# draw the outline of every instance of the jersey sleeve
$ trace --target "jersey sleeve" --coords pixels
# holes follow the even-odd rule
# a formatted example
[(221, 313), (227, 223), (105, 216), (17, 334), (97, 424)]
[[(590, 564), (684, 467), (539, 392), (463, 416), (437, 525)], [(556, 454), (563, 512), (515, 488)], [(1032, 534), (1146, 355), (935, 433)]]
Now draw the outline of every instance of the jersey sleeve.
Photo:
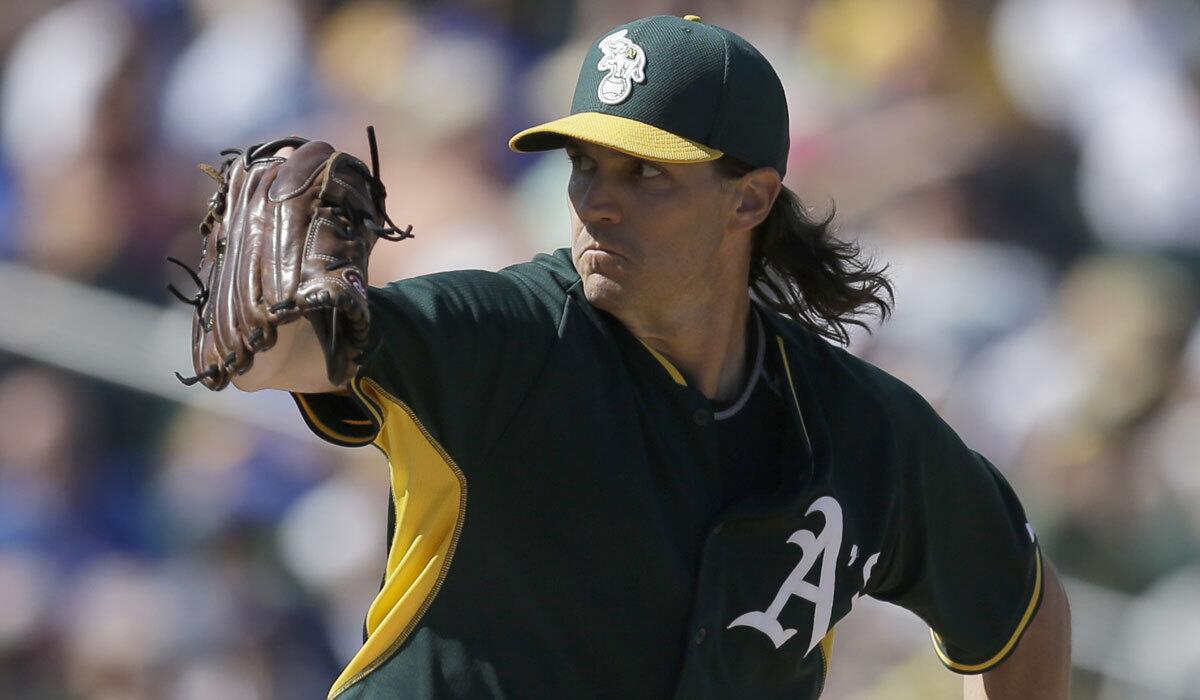
[(372, 442), (382, 426), (383, 403), (405, 406), (421, 425), (457, 451), (483, 452), (512, 417), (543, 364), (557, 333), (553, 294), (510, 272), (458, 271), (413, 278), (368, 290), (371, 315), (370, 338), (363, 364), (351, 384), (351, 395), (292, 394), (307, 423), (319, 436), (338, 445), (364, 445)]
[(877, 571), (871, 578), (867, 591), (874, 597), (912, 610), (929, 625), (936, 653), (947, 668), (962, 674), (982, 673), (1001, 663), (1011, 653), (1039, 608), (1042, 592), (1042, 563), (1034, 532), (1012, 488), (990, 462), (965, 446), (949, 426), (914, 392), (906, 387), (905, 408), (895, 441), (904, 465), (897, 477), (884, 547)]

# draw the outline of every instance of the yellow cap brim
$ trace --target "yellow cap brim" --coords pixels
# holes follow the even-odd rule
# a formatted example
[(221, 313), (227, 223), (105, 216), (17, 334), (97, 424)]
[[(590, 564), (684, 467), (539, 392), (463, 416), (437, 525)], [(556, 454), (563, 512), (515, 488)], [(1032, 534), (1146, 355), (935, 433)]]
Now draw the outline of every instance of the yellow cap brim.
[(642, 159), (662, 162), (695, 163), (715, 160), (723, 156), (722, 152), (650, 125), (625, 117), (595, 112), (581, 112), (521, 131), (510, 139), (508, 147), (517, 152), (536, 152), (563, 147), (570, 138), (603, 146)]

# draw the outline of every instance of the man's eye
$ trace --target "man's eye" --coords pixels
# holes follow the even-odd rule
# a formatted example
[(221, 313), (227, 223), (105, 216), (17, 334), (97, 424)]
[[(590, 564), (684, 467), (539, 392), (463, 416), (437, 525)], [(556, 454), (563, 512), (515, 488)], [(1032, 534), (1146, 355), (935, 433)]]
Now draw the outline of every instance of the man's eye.
[(636, 171), (639, 177), (648, 178), (656, 177), (663, 174), (663, 171), (651, 163), (643, 161), (638, 163), (638, 166)]
[(593, 169), (594, 165), (590, 159), (580, 154), (576, 154), (568, 153), (567, 156), (572, 165), (573, 169), (577, 171), (581, 171), (585, 172)]

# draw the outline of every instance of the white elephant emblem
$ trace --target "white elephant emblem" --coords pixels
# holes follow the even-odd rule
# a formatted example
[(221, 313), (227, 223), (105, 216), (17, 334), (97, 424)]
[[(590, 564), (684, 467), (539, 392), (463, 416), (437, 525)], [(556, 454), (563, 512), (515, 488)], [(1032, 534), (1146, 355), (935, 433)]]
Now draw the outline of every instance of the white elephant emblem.
[(627, 37), (628, 29), (622, 29), (607, 36), (598, 43), (603, 55), (597, 64), (597, 70), (608, 71), (607, 75), (602, 78), (598, 87), (598, 96), (601, 102), (615, 106), (629, 97), (633, 82), (644, 83), (646, 58), (644, 50)]

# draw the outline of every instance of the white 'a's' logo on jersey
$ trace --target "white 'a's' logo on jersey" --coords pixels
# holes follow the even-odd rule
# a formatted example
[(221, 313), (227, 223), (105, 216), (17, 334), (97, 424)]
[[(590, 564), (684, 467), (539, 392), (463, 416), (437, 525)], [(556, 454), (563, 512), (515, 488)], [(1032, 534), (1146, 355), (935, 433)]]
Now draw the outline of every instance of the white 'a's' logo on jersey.
[(603, 38), (598, 45), (603, 54), (596, 67), (599, 71), (609, 71), (601, 80), (597, 90), (600, 101), (610, 105), (616, 105), (628, 98), (632, 89), (632, 82), (644, 83), (646, 58), (644, 50), (626, 36), (628, 29), (622, 29)]
[[(787, 541), (800, 547), (803, 553), (800, 561), (789, 575), (766, 610), (748, 612), (733, 620), (727, 627), (747, 626), (759, 630), (769, 637), (777, 649), (798, 632), (792, 628), (784, 629), (778, 619), (785, 606), (793, 596), (809, 601), (815, 605), (813, 624), (806, 654), (816, 647), (828, 632), (833, 608), (837, 565), (843, 532), (843, 519), (841, 505), (829, 495), (816, 500), (809, 508), (806, 515), (818, 512), (824, 514), (825, 524), (819, 535), (804, 529), (794, 532)], [(818, 581), (815, 585), (804, 580), (816, 565), (820, 565)]]

